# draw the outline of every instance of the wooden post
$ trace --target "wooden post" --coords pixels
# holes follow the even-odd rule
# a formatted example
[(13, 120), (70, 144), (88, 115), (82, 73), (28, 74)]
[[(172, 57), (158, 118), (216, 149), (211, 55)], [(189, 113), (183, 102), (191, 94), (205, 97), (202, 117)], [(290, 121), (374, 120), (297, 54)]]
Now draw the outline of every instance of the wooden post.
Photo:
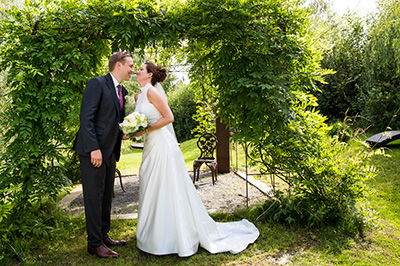
[(229, 129), (227, 129), (225, 124), (222, 124), (219, 117), (216, 120), (216, 136), (218, 141), (216, 154), (218, 166), (218, 173), (229, 173), (230, 171), (230, 163), (229, 142), (230, 134)]

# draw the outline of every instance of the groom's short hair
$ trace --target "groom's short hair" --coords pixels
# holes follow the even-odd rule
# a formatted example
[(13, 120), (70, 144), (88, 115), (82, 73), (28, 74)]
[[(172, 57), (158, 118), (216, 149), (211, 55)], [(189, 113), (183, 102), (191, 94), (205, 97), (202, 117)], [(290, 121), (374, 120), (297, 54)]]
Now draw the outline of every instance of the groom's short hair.
[(117, 62), (125, 63), (124, 62), (125, 58), (128, 57), (129, 57), (133, 58), (132, 54), (128, 51), (120, 51), (112, 54), (109, 60), (109, 72), (113, 71)]

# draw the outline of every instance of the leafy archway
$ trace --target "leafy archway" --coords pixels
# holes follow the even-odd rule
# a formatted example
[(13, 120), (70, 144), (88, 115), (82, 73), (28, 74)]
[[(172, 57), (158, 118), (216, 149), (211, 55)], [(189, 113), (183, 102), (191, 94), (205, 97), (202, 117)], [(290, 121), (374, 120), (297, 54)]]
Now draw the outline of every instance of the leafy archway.
[(370, 173), (365, 170), (365, 161), (359, 160), (347, 165), (337, 140), (327, 135), (328, 128), (322, 117), (312, 110), (317, 100), (308, 93), (314, 89), (313, 81), (321, 79), (323, 72), (319, 67), (320, 54), (313, 46), (308, 27), (307, 13), (296, 0), (206, 0), (174, 1), (150, 4), (146, 1), (115, 1), (89, 0), (84, 3), (78, 0), (25, 2), (24, 8), (5, 10), (1, 27), (1, 70), (7, 70), (10, 84), (9, 103), (0, 120), (6, 131), (3, 140), (7, 147), (1, 157), (0, 203), (7, 208), (0, 209), (0, 216), (8, 217), (8, 209), (14, 206), (13, 213), (29, 209), (32, 203), (55, 198), (68, 182), (67, 154), (60, 147), (70, 147), (77, 128), (81, 94), (88, 79), (104, 71), (105, 61), (111, 52), (117, 50), (141, 51), (150, 47), (162, 47), (163, 55), (183, 58), (191, 65), (190, 74), (191, 80), (204, 101), (208, 101), (220, 118), (236, 132), (234, 136), (238, 141), (250, 144), (253, 159), (269, 174), (275, 174), (291, 185), (293, 194), (299, 196), (301, 204), (293, 211), (298, 213), (299, 219), (319, 223), (333, 220), (348, 212), (357, 197), (362, 196), (362, 179)]
[(34, 201), (55, 197), (68, 181), (65, 168), (66, 154), (60, 147), (70, 147), (78, 126), (79, 102), (86, 83), (90, 78), (101, 73), (105, 67), (106, 59), (112, 50), (142, 48), (160, 41), (172, 42), (176, 37), (171, 38), (171, 29), (162, 23), (162, 13), (154, 7), (140, 3), (129, 5), (119, 2), (105, 4), (101, 1), (93, 1), (83, 5), (78, 1), (41, 1), (39, 2), (28, 2), (20, 9), (8, 10), (2, 24), (2, 55), (1, 68), (8, 71), (9, 82), (11, 89), (8, 95), (10, 102), (2, 115), (2, 126), (7, 129), (4, 138), (7, 148), (2, 157), (1, 188), (14, 188), (3, 193), (9, 198), (14, 198), (16, 208), (24, 209)]

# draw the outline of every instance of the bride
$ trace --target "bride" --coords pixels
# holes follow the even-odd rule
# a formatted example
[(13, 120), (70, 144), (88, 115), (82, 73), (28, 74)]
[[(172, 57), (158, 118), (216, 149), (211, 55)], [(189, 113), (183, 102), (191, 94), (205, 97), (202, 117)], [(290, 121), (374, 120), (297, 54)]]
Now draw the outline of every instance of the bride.
[(259, 237), (259, 231), (253, 224), (244, 219), (238, 222), (220, 223), (214, 221), (208, 214), (188, 174), (183, 156), (178, 145), (172, 125), (174, 118), (166, 99), (164, 91), (159, 83), (166, 79), (166, 70), (151, 63), (145, 63), (137, 72), (137, 80), (142, 90), (135, 95), (136, 105), (136, 111), (146, 115), (150, 122), (151, 126), (145, 130), (137, 133), (136, 137), (144, 136), (144, 144), (142, 160), (139, 172), (140, 179), (139, 202), (139, 209), (137, 225), (137, 245), (140, 250), (154, 255), (177, 254), (182, 257), (190, 256), (197, 252), (199, 245), (211, 253), (227, 252), (236, 253), (244, 250), (249, 244), (254, 242)]

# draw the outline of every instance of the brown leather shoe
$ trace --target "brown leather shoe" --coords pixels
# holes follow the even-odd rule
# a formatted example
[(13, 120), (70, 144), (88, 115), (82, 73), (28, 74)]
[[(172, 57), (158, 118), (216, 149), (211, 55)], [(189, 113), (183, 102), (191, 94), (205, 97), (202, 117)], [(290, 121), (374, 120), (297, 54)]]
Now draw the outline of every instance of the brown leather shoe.
[(118, 258), (119, 256), (119, 254), (113, 251), (104, 245), (102, 245), (98, 247), (93, 247), (89, 245), (88, 245), (87, 249), (90, 254), (94, 254), (101, 258), (110, 258), (108, 257)]
[(122, 240), (113, 240), (109, 237), (105, 239), (104, 238), (103, 242), (106, 246), (110, 247), (111, 246), (124, 246), (126, 243), (126, 241)]

